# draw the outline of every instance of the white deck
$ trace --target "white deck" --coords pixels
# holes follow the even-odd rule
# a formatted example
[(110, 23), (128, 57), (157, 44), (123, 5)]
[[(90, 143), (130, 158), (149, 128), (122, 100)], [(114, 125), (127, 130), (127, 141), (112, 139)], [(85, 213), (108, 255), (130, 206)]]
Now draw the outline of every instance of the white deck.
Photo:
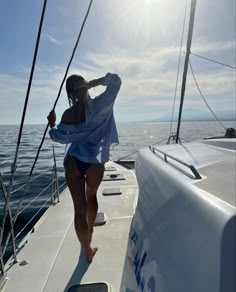
[[(172, 172), (172, 177), (177, 176), (179, 180), (188, 182), (222, 200), (235, 207), (236, 207), (236, 179), (235, 181), (236, 173), (236, 138), (232, 139), (223, 139), (205, 140), (188, 143), (167, 145), (159, 145), (157, 148), (168, 154), (173, 156), (186, 163), (195, 167), (203, 179), (197, 180), (187, 177), (183, 172), (190, 174), (191, 171), (179, 163), (177, 163), (171, 159), (167, 160), (174, 165), (184, 172), (178, 171), (164, 162), (162, 168), (160, 169), (167, 168)], [(163, 159), (159, 160), (159, 164), (162, 163)], [(158, 156), (163, 157), (162, 155), (157, 152)]]
[[(18, 255), (20, 261), (30, 261), (27, 265), (14, 264), (7, 272), (8, 279), (3, 292), (25, 291), (51, 291), (67, 291), (72, 285), (99, 282), (107, 282), (112, 292), (126, 291), (149, 291), (149, 285), (153, 284), (159, 291), (178, 292), (216, 292), (235, 291), (234, 277), (236, 268), (234, 259), (235, 253), (235, 178), (235, 155), (236, 139), (225, 140), (201, 141), (177, 145), (159, 145), (158, 149), (170, 156), (167, 163), (160, 152), (154, 153), (147, 148), (140, 151), (136, 163), (136, 171), (140, 190), (133, 172), (114, 164), (120, 174), (119, 179), (123, 174), (127, 180), (103, 181), (98, 191), (99, 212), (104, 212), (107, 220), (106, 225), (95, 227), (93, 245), (99, 247), (92, 264), (87, 263), (75, 233), (73, 223), (73, 209), (71, 197), (67, 189), (61, 196), (61, 203), (50, 207), (25, 246)], [(103, 196), (102, 189), (111, 187), (119, 187), (123, 195)], [(182, 162), (193, 165), (203, 178), (197, 179), (192, 177), (191, 171)], [(127, 240), (132, 218), (132, 235), (129, 239), (129, 245), (127, 250)], [(139, 198), (135, 216), (133, 216), (139, 190)], [(117, 173), (111, 170), (110, 174)]]
[[(69, 191), (67, 189), (61, 196), (61, 202), (54, 206), (50, 207), (35, 231), (30, 237), (26, 246), (17, 256), (20, 261), (29, 261), (28, 265), (19, 266), (19, 263), (12, 266), (7, 273), (8, 280), (3, 291), (7, 292), (18, 291), (32, 291), (36, 292), (41, 291), (65, 291), (73, 284), (97, 282), (107, 282), (114, 291), (119, 291), (126, 250), (128, 233), (131, 221), (134, 211), (134, 204), (136, 195), (138, 190), (136, 179), (132, 172), (120, 166), (115, 167), (126, 176), (126, 180), (114, 181), (103, 181), (98, 191), (99, 212), (104, 212), (106, 216), (107, 221), (105, 225), (95, 227), (92, 245), (98, 247), (98, 251), (95, 256), (93, 262), (89, 265), (85, 259), (78, 240), (75, 234), (73, 222), (73, 206)], [(120, 187), (122, 194), (113, 196), (102, 196), (102, 190), (108, 187)], [(117, 173), (113, 171), (111, 173)]]

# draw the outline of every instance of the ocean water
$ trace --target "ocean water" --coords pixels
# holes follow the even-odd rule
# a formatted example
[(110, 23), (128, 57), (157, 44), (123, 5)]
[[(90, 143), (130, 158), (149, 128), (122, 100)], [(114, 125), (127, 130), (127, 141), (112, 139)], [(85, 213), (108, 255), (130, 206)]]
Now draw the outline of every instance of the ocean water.
[[(53, 143), (47, 135), (33, 174), (32, 179), (39, 175), (41, 176), (32, 182), (24, 195), (22, 209), (24, 209), (20, 214), (15, 225), (15, 234), (19, 234), (17, 238), (19, 242), (28, 230), (30, 230), (38, 219), (50, 204), (50, 200), (46, 203), (52, 193), (51, 186), (42, 194), (39, 193), (52, 181), (52, 171), (53, 159), (52, 144), (54, 144), (56, 156), (58, 177), (60, 186), (65, 182), (63, 164), (64, 146), (57, 143)], [(135, 159), (136, 152), (141, 148), (146, 147), (150, 144), (155, 144), (159, 142), (166, 143), (170, 133), (170, 123), (164, 122), (160, 123), (156, 122), (149, 122), (145, 123), (121, 123), (117, 125), (119, 136), (120, 144), (110, 151), (110, 156), (111, 160), (117, 160), (124, 157), (127, 160)], [(25, 125), (23, 131), (22, 139), (17, 162), (17, 169), (14, 179), (13, 192), (10, 205), (13, 215), (16, 211), (20, 199), (23, 193), (23, 187), (20, 191), (15, 191), (27, 181), (33, 162), (46, 125)], [(8, 188), (10, 173), (10, 167), (13, 160), (18, 136), (19, 126), (12, 126), (0, 125), (0, 171), (2, 175), (6, 189)], [(182, 122), (181, 126), (180, 137), (183, 141), (190, 141), (212, 136), (223, 136), (226, 132), (218, 122), (208, 121), (202, 122)], [(1, 187), (0, 190), (0, 224), (4, 209), (5, 199)], [(236, 127), (236, 121), (227, 121), (223, 123), (226, 128), (231, 127)], [(9, 222), (7, 219), (4, 234), (4, 236), (9, 228)], [(32, 220), (21, 234), (19, 233), (30, 220)], [(176, 123), (173, 123), (172, 132), (176, 130)], [(39, 209), (45, 203), (44, 207), (40, 212)], [(61, 192), (65, 185), (60, 188)]]

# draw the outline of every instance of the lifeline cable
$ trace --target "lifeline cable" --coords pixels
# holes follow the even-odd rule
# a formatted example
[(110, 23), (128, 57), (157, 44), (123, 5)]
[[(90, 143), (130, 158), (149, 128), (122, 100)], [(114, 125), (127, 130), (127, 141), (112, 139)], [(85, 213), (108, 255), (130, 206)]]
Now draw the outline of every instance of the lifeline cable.
[[(72, 61), (79, 42), (84, 26), (90, 11), (93, 0), (91, 0), (87, 10), (87, 12), (83, 21), (77, 40), (75, 45), (70, 59), (62, 82), (55, 102), (53, 106), (53, 111), (55, 108), (57, 103), (60, 96), (61, 91), (67, 75), (70, 65)], [(49, 123), (48, 123), (45, 129), (42, 140), (40, 144), (32, 167), (23, 193), (20, 199), (20, 201), (16, 211), (15, 215), (13, 219), (13, 227), (17, 219), (23, 200), (23, 198), (28, 187), (29, 183), (31, 177), (36, 163), (43, 144), (48, 129)], [(9, 234), (8, 234), (6, 242), (8, 243), (10, 237)]]
[[(138, 153), (139, 150), (137, 150), (133, 152), (128, 154), (129, 155), (127, 155), (116, 160), (118, 162), (124, 159), (125, 158), (127, 158), (137, 153)], [(152, 144), (153, 146), (157, 144), (159, 144), (166, 140), (168, 140), (168, 138), (165, 138), (161, 140)]]
[[(10, 201), (13, 184), (14, 176), (16, 169), (16, 164), (21, 140), (24, 123), (29, 96), (33, 77), (36, 62), (40, 39), (43, 23), (46, 8), (47, 0), (45, 0), (43, 6), (40, 21), (37, 37), (35, 48), (34, 55), (32, 63), (29, 81), (25, 99), (21, 122), (19, 131), (17, 143), (14, 160), (11, 169), (11, 175), (8, 188), (6, 203), (6, 211), (9, 207)], [(4, 223), (7, 215), (7, 210), (4, 215), (2, 221), (3, 219)]]

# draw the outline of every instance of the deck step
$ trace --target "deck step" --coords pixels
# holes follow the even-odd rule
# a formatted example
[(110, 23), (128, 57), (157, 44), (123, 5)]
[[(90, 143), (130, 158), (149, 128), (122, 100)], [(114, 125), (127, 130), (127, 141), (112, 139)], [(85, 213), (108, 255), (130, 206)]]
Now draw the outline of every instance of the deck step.
[(122, 192), (120, 188), (104, 188), (102, 192), (103, 195), (105, 196), (120, 195), (122, 194)]
[(95, 226), (100, 226), (106, 224), (106, 217), (104, 213), (102, 212), (98, 212), (96, 218), (94, 225)]
[(116, 167), (112, 166), (105, 166), (105, 171), (117, 171), (118, 169)]
[(91, 284), (75, 285), (70, 287), (67, 291), (70, 292), (108, 292), (110, 291), (109, 287), (107, 283), (89, 283)]

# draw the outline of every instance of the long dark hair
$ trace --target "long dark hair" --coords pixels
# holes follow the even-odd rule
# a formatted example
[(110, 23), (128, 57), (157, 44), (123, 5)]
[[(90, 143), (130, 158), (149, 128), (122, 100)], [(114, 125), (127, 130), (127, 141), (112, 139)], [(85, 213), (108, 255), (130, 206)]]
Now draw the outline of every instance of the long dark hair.
[(74, 112), (73, 110), (74, 118), (75, 122), (79, 123), (85, 121), (85, 107), (86, 105), (84, 101), (84, 97), (87, 91), (87, 89), (83, 87), (79, 88), (78, 87), (78, 83), (86, 79), (79, 75), (72, 75), (67, 78), (66, 83), (66, 89), (70, 107), (71, 106), (74, 106)]

